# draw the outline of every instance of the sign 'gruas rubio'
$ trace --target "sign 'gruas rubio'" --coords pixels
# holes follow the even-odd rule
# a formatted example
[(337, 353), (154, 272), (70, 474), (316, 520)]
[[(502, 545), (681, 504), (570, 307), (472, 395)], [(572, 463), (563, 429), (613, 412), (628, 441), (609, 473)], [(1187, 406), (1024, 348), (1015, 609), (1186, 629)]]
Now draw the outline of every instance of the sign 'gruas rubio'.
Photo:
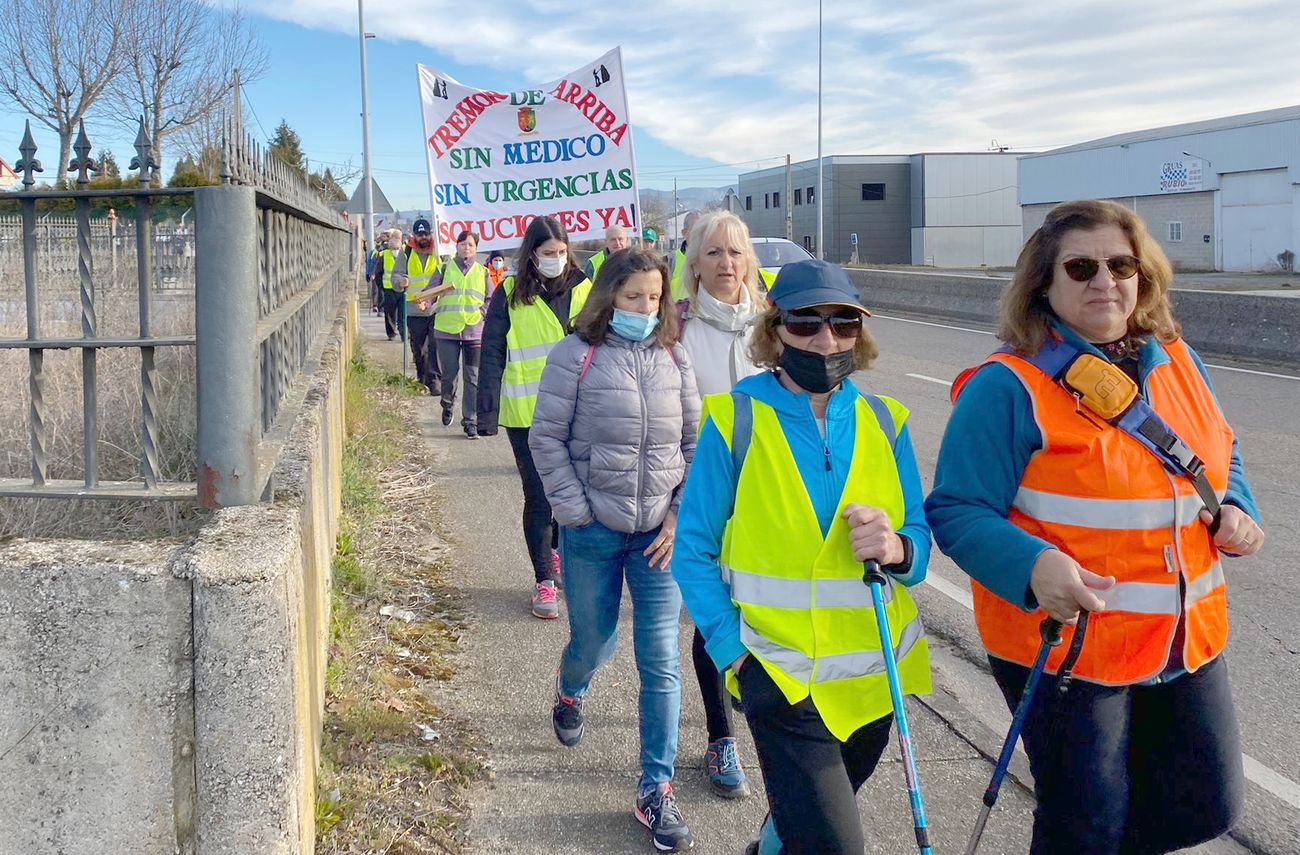
[(639, 228), (632, 133), (628, 116), (619, 48), (559, 80), (538, 87), (508, 92), (473, 89), (424, 64), (418, 68), (432, 206), (440, 251), (447, 251), (462, 230), (478, 234), (480, 251), (517, 247), (529, 222), (540, 214), (557, 218), (574, 241), (602, 237), (606, 228), (617, 224), (634, 233)]

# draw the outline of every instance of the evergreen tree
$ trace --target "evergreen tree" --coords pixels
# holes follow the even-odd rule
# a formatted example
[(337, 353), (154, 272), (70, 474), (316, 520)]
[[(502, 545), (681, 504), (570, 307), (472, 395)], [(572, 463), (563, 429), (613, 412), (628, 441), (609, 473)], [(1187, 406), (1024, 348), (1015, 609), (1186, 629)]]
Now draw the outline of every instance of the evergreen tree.
[(306, 170), (304, 166), (305, 157), (303, 152), (299, 135), (288, 125), (287, 120), (283, 119), (276, 130), (275, 134), (269, 142), (269, 152), (273, 157), (305, 174)]

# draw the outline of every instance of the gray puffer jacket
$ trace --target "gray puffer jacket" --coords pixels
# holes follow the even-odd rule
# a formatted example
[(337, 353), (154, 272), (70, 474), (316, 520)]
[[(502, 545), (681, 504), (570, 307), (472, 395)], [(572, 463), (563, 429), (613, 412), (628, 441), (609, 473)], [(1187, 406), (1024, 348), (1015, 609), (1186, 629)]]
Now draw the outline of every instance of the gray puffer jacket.
[(528, 442), (557, 523), (566, 526), (582, 526), (594, 520), (613, 530), (626, 533), (653, 531), (680, 502), (680, 492), (696, 443), (701, 404), (688, 354), (678, 345), (670, 355), (653, 337), (644, 342), (631, 342), (610, 332), (595, 350), (589, 368), (579, 384), (579, 376), (590, 347), (576, 335), (569, 335), (550, 352), (541, 380)]

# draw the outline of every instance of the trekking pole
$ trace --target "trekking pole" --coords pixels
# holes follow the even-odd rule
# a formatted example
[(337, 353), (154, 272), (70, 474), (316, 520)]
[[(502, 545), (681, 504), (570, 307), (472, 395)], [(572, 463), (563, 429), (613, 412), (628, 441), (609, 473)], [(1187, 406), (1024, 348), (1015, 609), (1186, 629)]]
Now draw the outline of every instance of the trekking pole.
[[(1062, 623), (1050, 617), (1040, 623), (1040, 635), (1042, 640), (1003, 745), (992, 777), (983, 797), (983, 807), (969, 841), (965, 855), (975, 855), (1004, 780), (1012, 757), (1051, 649), (1060, 646)], [(1081, 611), (1070, 646), (1058, 672), (1058, 694), (1065, 695), (1072, 678), (1072, 670), (1080, 654), (1088, 620), (1088, 611)]]
[(932, 851), (928, 837), (928, 831), (907, 719), (888, 618), (884, 609), (883, 587), (887, 582), (884, 574), (876, 560), (866, 560), (864, 564), (863, 581), (869, 586), (880, 636), (891, 700), (899, 732), (898, 738), (901, 752), (917, 844), (921, 855), (931, 855)]

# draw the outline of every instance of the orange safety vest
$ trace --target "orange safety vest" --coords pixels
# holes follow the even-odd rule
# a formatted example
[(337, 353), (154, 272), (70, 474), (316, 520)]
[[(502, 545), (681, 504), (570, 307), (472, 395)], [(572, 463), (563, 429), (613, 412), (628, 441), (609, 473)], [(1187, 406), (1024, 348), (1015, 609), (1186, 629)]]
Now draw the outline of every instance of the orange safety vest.
[[(987, 360), (1008, 366), (1028, 392), (1044, 446), (1026, 466), (1007, 518), (1019, 528), (1052, 544), (1090, 571), (1117, 579), (1114, 588), (1098, 594), (1107, 602), (1107, 610), (1091, 615), (1075, 675), (1096, 683), (1114, 685), (1140, 684), (1166, 668), (1179, 614), (1185, 612), (1184, 667), (1193, 672), (1217, 656), (1225, 646), (1228, 630), (1224, 573), (1210, 533), (1197, 514), (1204, 506), (1189, 479), (1169, 473), (1151, 452), (1130, 435), (1090, 414), (1068, 391), (1030, 363), (1008, 353), (995, 353)], [(1153, 368), (1146, 381), (1148, 403), (1205, 464), (1207, 479), (1221, 498), (1227, 486), (1234, 435), (1184, 342), (1177, 340), (1163, 346), (1171, 361)], [(1029, 614), (972, 580), (975, 620), (988, 653), (1029, 668), (1040, 643), (1041, 610)], [(1073, 629), (1065, 627), (1064, 642), (1050, 654), (1046, 670), (1055, 674), (1068, 648)], [(973, 371), (967, 372), (953, 385), (953, 401)]]

